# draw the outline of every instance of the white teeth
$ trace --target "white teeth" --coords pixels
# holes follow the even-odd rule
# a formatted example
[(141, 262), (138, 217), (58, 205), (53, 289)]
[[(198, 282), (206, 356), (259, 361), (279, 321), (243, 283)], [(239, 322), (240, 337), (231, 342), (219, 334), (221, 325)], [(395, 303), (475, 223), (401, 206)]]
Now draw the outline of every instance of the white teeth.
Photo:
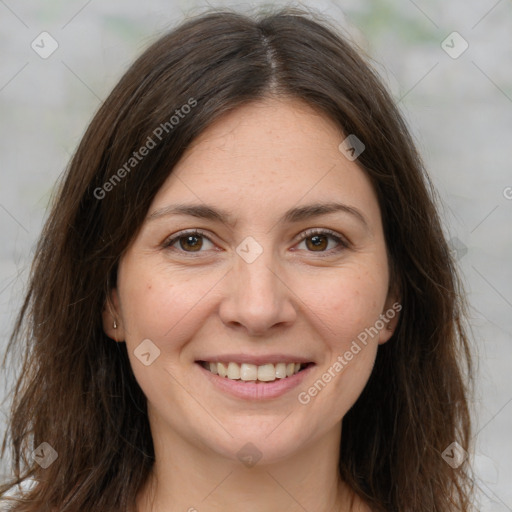
[(241, 366), (240, 371), (240, 376), (241, 380), (247, 381), (251, 381), (259, 379), (258, 378), (258, 368), (256, 365), (252, 364), (243, 363)]
[(226, 377), (232, 380), (255, 381), (269, 382), (289, 377), (299, 372), (301, 368), (301, 363), (279, 363), (275, 364), (269, 363), (259, 366), (247, 363), (240, 364), (233, 362), (226, 363), (206, 362), (202, 365), (211, 372), (222, 377)]
[(284, 378), (287, 376), (286, 371), (286, 364), (284, 363), (278, 363), (275, 367), (275, 374), (276, 378)]
[(218, 376), (225, 377), (227, 376), (227, 367), (222, 363), (217, 363)]
[(240, 379), (240, 366), (234, 362), (230, 362), (228, 365), (227, 376), (229, 379), (236, 380)]
[(258, 380), (263, 381), (273, 381), (276, 379), (275, 368), (273, 364), (264, 364), (266, 365), (258, 366)]

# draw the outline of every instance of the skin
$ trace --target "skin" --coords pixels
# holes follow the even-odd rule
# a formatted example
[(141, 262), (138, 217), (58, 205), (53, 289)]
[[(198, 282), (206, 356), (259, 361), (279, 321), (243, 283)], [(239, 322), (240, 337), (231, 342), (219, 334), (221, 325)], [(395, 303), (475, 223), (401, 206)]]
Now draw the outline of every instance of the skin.
[[(306, 405), (299, 403), (298, 393), (309, 389), (366, 328), (372, 326), (397, 300), (390, 287), (387, 256), (379, 206), (371, 182), (356, 162), (349, 161), (337, 147), (347, 136), (330, 120), (299, 100), (267, 99), (240, 107), (215, 122), (194, 141), (154, 198), (144, 225), (120, 261), (117, 286), (104, 313), (104, 331), (118, 342), (126, 342), (135, 376), (146, 396), (156, 457), (155, 468), (147, 485), (138, 494), (138, 512), (211, 511), (293, 511), (313, 510), (322, 512), (371, 510), (340, 480), (337, 470), (342, 418), (359, 397), (371, 373), (378, 347), (392, 336), (398, 314)], [(207, 355), (228, 353), (268, 354), (281, 353), (303, 356), (316, 364), (303, 384), (277, 398), (259, 402), (231, 397), (212, 386), (195, 362)], [(236, 221), (234, 227), (217, 220), (171, 215), (150, 219), (151, 213), (177, 203), (208, 204), (214, 208), (228, 210)], [(341, 202), (359, 210), (367, 224), (344, 212), (336, 212), (287, 224), (278, 219), (290, 208), (329, 201)], [(158, 358), (147, 367), (133, 353), (143, 339), (149, 339), (161, 350)], [(235, 248), (250, 235), (264, 251), (250, 264), (238, 255)], [(309, 228), (330, 229), (349, 242), (346, 248), (328, 236), (320, 237), (320, 249), (311, 242), (314, 235), (300, 241)], [(261, 458), (254, 467), (245, 467), (236, 454), (249, 441), (261, 451)], [(177, 240), (170, 248), (164, 242), (184, 230), (202, 229), (207, 238)]]

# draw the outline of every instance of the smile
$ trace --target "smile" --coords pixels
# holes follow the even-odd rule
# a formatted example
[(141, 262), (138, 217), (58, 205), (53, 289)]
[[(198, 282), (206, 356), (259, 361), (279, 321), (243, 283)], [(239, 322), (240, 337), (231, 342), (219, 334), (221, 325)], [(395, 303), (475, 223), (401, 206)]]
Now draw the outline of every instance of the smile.
[(306, 368), (311, 363), (267, 363), (262, 365), (258, 365), (246, 363), (239, 364), (235, 362), (216, 362), (200, 361), (201, 366), (212, 373), (231, 380), (270, 382), (280, 379), (286, 379), (298, 373)]
[[(303, 382), (314, 369), (316, 364), (312, 362), (286, 362), (293, 358), (279, 357), (280, 362), (272, 363), (266, 363), (263, 357), (250, 357), (238, 355), (238, 362), (231, 362), (196, 360), (196, 366), (200, 373), (213, 385), (214, 389), (238, 399), (256, 401), (276, 399), (289, 393)], [(253, 362), (243, 362), (243, 358), (252, 360)]]

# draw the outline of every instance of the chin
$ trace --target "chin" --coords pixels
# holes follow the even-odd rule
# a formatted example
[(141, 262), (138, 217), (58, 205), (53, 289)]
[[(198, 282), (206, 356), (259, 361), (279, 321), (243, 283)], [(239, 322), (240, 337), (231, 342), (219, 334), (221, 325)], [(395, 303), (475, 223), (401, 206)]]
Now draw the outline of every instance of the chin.
[(233, 437), (224, 435), (222, 441), (209, 438), (204, 440), (205, 444), (209, 445), (212, 451), (223, 457), (243, 464), (251, 468), (255, 463), (259, 466), (274, 464), (292, 457), (301, 451), (308, 436), (304, 430), (287, 424), (286, 413), (278, 417), (262, 418), (257, 415), (249, 417), (245, 420), (240, 419), (236, 425), (224, 424), (226, 429)]

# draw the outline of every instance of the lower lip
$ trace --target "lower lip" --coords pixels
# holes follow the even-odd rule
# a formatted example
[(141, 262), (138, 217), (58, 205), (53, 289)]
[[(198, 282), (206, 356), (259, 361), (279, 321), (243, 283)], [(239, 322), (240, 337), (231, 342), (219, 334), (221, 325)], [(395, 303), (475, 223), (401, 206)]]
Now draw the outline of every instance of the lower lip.
[(299, 385), (309, 374), (314, 365), (312, 364), (296, 374), (285, 378), (269, 382), (263, 382), (234, 380), (214, 374), (203, 367), (200, 363), (196, 363), (199, 368), (203, 373), (212, 383), (215, 386), (222, 391), (235, 397), (255, 401), (277, 398), (283, 395)]

